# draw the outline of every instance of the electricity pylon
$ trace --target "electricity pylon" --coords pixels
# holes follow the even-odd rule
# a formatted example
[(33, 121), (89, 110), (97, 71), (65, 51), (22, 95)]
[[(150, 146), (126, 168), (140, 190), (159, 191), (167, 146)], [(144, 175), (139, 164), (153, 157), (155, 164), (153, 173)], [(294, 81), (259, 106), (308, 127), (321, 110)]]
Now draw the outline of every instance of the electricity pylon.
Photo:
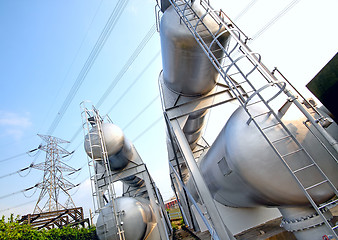
[[(44, 171), (43, 183), (38, 184), (38, 187), (42, 189), (38, 200), (34, 209), (34, 213), (48, 212), (61, 210), (64, 209), (75, 208), (75, 205), (68, 191), (76, 186), (64, 178), (63, 175), (64, 172), (76, 172), (77, 170), (69, 166), (61, 161), (61, 158), (65, 157), (71, 154), (70, 152), (59, 146), (59, 144), (64, 143), (69, 143), (69, 142), (52, 136), (46, 135), (42, 135), (38, 134), (47, 144), (39, 147), (39, 149), (46, 152), (46, 159), (44, 163), (36, 164), (32, 167)], [(60, 193), (66, 196), (67, 199), (63, 205), (59, 202)], [(48, 200), (43, 204), (41, 204), (42, 200), (48, 193)]]

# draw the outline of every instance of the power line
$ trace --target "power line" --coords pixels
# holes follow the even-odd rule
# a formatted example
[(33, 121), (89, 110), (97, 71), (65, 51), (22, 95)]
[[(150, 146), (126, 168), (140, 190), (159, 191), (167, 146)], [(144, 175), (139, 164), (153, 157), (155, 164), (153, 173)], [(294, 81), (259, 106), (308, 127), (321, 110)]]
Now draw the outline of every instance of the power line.
[[(84, 36), (82, 39), (82, 40), (72, 61), (64, 77), (60, 87), (56, 95), (50, 108), (49, 108), (44, 120), (43, 121), (41, 125), (42, 126), (46, 120), (55, 102), (56, 97), (57, 98), (61, 91), (62, 87), (70, 72), (77, 58), (84, 43), (87, 38), (89, 31), (90, 30), (97, 15), (102, 4), (103, 0), (101, 0), (99, 5), (96, 11)], [(41, 130), (37, 131), (40, 132), (40, 131)]]
[[(130, 57), (118, 74), (114, 79), (112, 83), (101, 97), (96, 106), (98, 109), (101, 105), (106, 99), (110, 93), (123, 76), (128, 69), (135, 60), (154, 34), (156, 30), (156, 26), (154, 24), (149, 30), (141, 42)], [(132, 84), (133, 85), (134, 85), (155, 60), (159, 54), (161, 52), (158, 52), (152, 59), (148, 64), (142, 71)], [(80, 126), (74, 134), (69, 142), (73, 142), (82, 130), (82, 126)], [(132, 85), (130, 85), (127, 90), (124, 94), (130, 90), (131, 86)], [(114, 105), (108, 112), (112, 111), (112, 110), (116, 104), (116, 102)], [(121, 100), (119, 98), (118, 102)], [(122, 94), (121, 99), (123, 96)]]
[[(37, 201), (37, 199), (36, 199), (29, 201), (21, 204), (10, 207), (5, 209), (1, 209), (0, 212), (2, 212), (10, 210), (24, 206)], [(86, 178), (79, 183), (75, 185), (77, 187), (84, 183), (88, 178)], [(75, 192), (71, 194), (72, 196), (76, 194), (74, 193), (77, 193), (79, 188), (77, 188), (76, 192)]]
[(154, 97), (156, 98), (154, 98), (140, 111), (139, 112), (131, 121), (127, 123), (125, 127), (123, 127), (123, 130), (127, 129), (139, 116), (145, 112), (145, 110), (146, 110), (159, 98), (159, 94)]
[(22, 172), (32, 168), (34, 165), (32, 162), (28, 167), (23, 168), (17, 171), (10, 173), (9, 173), (5, 175), (0, 176), (0, 179), (11, 176), (15, 174), (20, 174), (20, 172)]
[(126, 6), (129, 0), (120, 0), (116, 5), (106, 24), (89, 56), (86, 61), (81, 71), (72, 87), (62, 105), (47, 132), (48, 136), (52, 134), (58, 125), (64, 114), (68, 108), (78, 90), (82, 84), (98, 55), (102, 49), (110, 34), (112, 30), (115, 26), (122, 13)]
[(161, 116), (154, 121), (142, 132), (136, 137), (132, 140), (133, 144), (135, 142), (142, 136), (146, 133), (152, 128), (162, 119), (163, 119), (163, 116)]
[(98, 109), (105, 100), (116, 85), (120, 80), (131, 65), (135, 60), (146, 45), (152, 37), (156, 31), (156, 26), (154, 23), (146, 35), (125, 64), (118, 74), (114, 79), (110, 86), (109, 86), (96, 105), (96, 106)]
[(39, 185), (39, 183), (35, 184), (34, 186), (18, 191), (11, 193), (6, 195), (0, 196), (0, 199), (3, 199), (14, 195), (28, 191), (33, 189), (34, 188), (38, 187)]
[(261, 35), (269, 28), (273, 25), (283, 16), (295, 6), (300, 0), (294, 0), (289, 4), (281, 11), (272, 19), (257, 32), (252, 38), (255, 39), (259, 37)]
[(160, 51), (158, 51), (155, 55), (149, 62), (146, 66), (141, 72), (134, 80), (129, 86), (121, 95), (120, 97), (108, 111), (107, 114), (109, 114), (126, 95), (130, 90), (137, 82), (149, 67), (150, 67), (160, 54)]
[(24, 206), (37, 201), (37, 200), (38, 199), (27, 202), (17, 205), (10, 207), (9, 208), (0, 210), (0, 212), (2, 212), (10, 210), (21, 207), (22, 206)]
[(252, 0), (238, 15), (233, 19), (236, 21), (237, 21), (247, 12), (248, 12), (249, 9), (253, 7), (252, 6), (258, 1), (256, 0)]
[(8, 161), (19, 157), (31, 153), (39, 149), (41, 145), (39, 147), (23, 153), (10, 157), (0, 160), (0, 163)]

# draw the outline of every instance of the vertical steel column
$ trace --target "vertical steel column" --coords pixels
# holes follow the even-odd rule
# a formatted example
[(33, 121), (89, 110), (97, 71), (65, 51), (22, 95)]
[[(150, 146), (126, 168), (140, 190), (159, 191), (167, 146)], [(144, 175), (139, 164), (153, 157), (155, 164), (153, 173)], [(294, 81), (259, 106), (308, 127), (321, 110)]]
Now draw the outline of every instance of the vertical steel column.
[(142, 176), (145, 183), (146, 188), (149, 194), (149, 198), (152, 209), (153, 208), (155, 216), (161, 239), (162, 240), (169, 240), (167, 231), (165, 230), (164, 225), (162, 221), (162, 219), (159, 213), (159, 211), (157, 211), (157, 206), (155, 198), (156, 193), (155, 192), (154, 187), (152, 184), (151, 179), (149, 175), (149, 173), (145, 165), (144, 166), (146, 170), (147, 171), (143, 172)]
[(219, 237), (222, 240), (224, 239), (235, 240), (235, 239), (230, 231), (225, 225), (216, 206), (214, 201), (208, 188), (200, 172), (196, 162), (192, 153), (188, 142), (185, 136), (183, 131), (180, 126), (178, 119), (174, 119), (170, 121), (174, 137), (178, 144), (178, 146), (182, 154), (188, 168), (191, 174), (191, 177), (194, 181), (201, 198), (207, 210), (213, 226)]

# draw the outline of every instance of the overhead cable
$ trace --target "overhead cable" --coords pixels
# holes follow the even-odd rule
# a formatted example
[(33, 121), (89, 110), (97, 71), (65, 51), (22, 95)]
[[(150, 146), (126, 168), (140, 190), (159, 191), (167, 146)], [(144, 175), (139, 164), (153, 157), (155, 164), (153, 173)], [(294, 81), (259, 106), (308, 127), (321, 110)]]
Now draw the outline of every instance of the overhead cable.
[[(134, 61), (154, 34), (156, 30), (156, 26), (154, 24), (149, 30), (141, 42), (138, 46), (120, 71), (119, 73), (114, 79), (112, 83), (101, 97), (96, 106), (98, 108), (100, 107), (102, 103), (106, 100), (107, 97), (117, 84), (123, 76), (125, 72), (129, 69), (130, 66)], [(132, 84), (134, 84), (149, 67), (154, 61), (160, 52), (158, 52), (152, 59), (148, 64), (142, 71)], [(80, 126), (74, 134), (69, 142), (73, 142), (82, 130), (82, 126)], [(108, 111), (109, 112), (110, 112), (114, 106)], [(127, 89), (130, 90), (130, 88)]]
[(144, 113), (146, 109), (147, 109), (159, 98), (159, 94), (154, 97), (156, 98), (154, 98), (140, 111), (139, 112), (133, 119), (126, 124), (127, 125), (123, 127), (123, 130), (126, 130), (139, 116), (140, 118), (140, 115)]
[(24, 206), (37, 201), (37, 200), (38, 199), (27, 202), (17, 205), (4, 209), (0, 210), (0, 212), (2, 212), (10, 210), (21, 207), (22, 206)]
[[(43, 121), (41, 125), (43, 125), (50, 112), (53, 107), (55, 101), (59, 95), (64, 84), (74, 64), (76, 59), (78, 58), (80, 51), (82, 48), (84, 43), (87, 38), (89, 31), (90, 30), (97, 15), (102, 4), (103, 0), (101, 0), (99, 5), (93, 17), (81, 42), (70, 65), (69, 66), (67, 71), (59, 88), (51, 106), (49, 108), (44, 120)], [(37, 132), (40, 132), (40, 128), (39, 131)]]
[(147, 128), (131, 141), (134, 143), (135, 142), (142, 136), (146, 133), (152, 128), (159, 122), (160, 122), (161, 119), (163, 119), (163, 116), (161, 116), (158, 118), (150, 124), (149, 125)]
[(75, 95), (82, 84), (84, 80), (92, 66), (97, 57), (108, 38), (112, 30), (115, 26), (122, 13), (126, 6), (129, 0), (120, 0), (116, 5), (106, 24), (89, 56), (86, 61), (81, 71), (72, 87), (53, 121), (47, 132), (47, 135), (51, 135), (54, 131), (67, 110)]
[(42, 146), (40, 145), (39, 147), (23, 153), (10, 157), (0, 160), (0, 163), (8, 161), (19, 157), (31, 153), (37, 150)]
[(20, 174), (20, 172), (22, 172), (32, 168), (34, 165), (35, 164), (31, 163), (30, 166), (26, 167), (14, 172), (10, 173), (9, 173), (5, 175), (0, 176), (0, 179), (11, 176), (12, 175), (16, 174)]
[(121, 95), (120, 97), (107, 112), (107, 114), (109, 114), (127, 94), (130, 90), (137, 82), (145, 72), (154, 62), (160, 54), (160, 51), (158, 51), (155, 55), (143, 69), (141, 72), (134, 80), (129, 86)]
[(251, 7), (252, 9), (252, 6), (258, 1), (256, 0), (252, 0), (238, 15), (233, 19), (236, 21), (238, 21)]
[(14, 195), (28, 191), (33, 189), (39, 186), (39, 183), (38, 183), (33, 186), (19, 191), (11, 193), (6, 195), (0, 196), (0, 199), (3, 199)]
[(259, 37), (261, 35), (269, 28), (273, 25), (283, 16), (295, 6), (300, 0), (293, 0), (281, 11), (272, 19), (259, 30), (252, 38), (255, 39)]
[(156, 31), (156, 27), (154, 23), (146, 35), (125, 64), (118, 74), (102, 96), (96, 105), (97, 108), (99, 108), (119, 81), (132, 64), (143, 49), (152, 37)]

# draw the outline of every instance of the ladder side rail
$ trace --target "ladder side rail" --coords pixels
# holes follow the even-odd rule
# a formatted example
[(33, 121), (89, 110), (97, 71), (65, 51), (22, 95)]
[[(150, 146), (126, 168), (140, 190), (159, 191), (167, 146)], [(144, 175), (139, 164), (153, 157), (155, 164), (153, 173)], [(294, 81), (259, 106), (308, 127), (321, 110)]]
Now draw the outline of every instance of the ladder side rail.
[(94, 111), (96, 116), (98, 116), (98, 117), (95, 117), (96, 121), (97, 129), (101, 147), (102, 151), (102, 159), (104, 164), (106, 176), (108, 183), (108, 195), (110, 199), (113, 199), (115, 196), (114, 188), (112, 185), (111, 177), (110, 176), (111, 171), (110, 166), (108, 160), (108, 156), (105, 142), (104, 135), (102, 130), (101, 119), (100, 119), (98, 113), (95, 111)]
[[(244, 79), (246, 79), (247, 82), (253, 90), (253, 91), (257, 92), (257, 91), (250, 81), (249, 82), (246, 76), (241, 70), (236, 63), (236, 62), (242, 58), (244, 58), (242, 56), (234, 60), (231, 57), (225, 50), (223, 46), (220, 44), (218, 40), (216, 40), (217, 43), (230, 60), (232, 62), (230, 66), (228, 67), (226, 72), (224, 72), (224, 70), (211, 51), (204, 41), (197, 32), (194, 32), (194, 29), (192, 25), (189, 21), (185, 16), (181, 16), (186, 19), (185, 20), (184, 22), (199, 44), (207, 55), (211, 61), (211, 62), (216, 68), (219, 72), (222, 77), (225, 81), (228, 86), (233, 85), (230, 89), (231, 91), (236, 97), (239, 101), (241, 105), (245, 108), (250, 117), (251, 117), (251, 115), (247, 110), (245, 107), (245, 101), (243, 96), (236, 87), (236, 85), (228, 75), (227, 73), (232, 66), (235, 66)], [(176, 8), (175, 8), (178, 14), (180, 13), (183, 14), (181, 10)], [(256, 94), (262, 99), (260, 100), (265, 101), (262, 96), (258, 93)], [(268, 106), (270, 112), (272, 109)], [(265, 105), (268, 105), (266, 102)], [(210, 57), (212, 58), (214, 59), (210, 59)], [(229, 81), (225, 80), (228, 79)]]
[(310, 130), (312, 129), (307, 125), (308, 121), (304, 121), (303, 123), (312, 134), (317, 140), (326, 150), (330, 155), (336, 162), (337, 164), (338, 162), (338, 160), (326, 146), (313, 131), (314, 130)]
[[(223, 22), (217, 14), (214, 19), (219, 19), (223, 25), (246, 52), (245, 56), (253, 63), (257, 64), (261, 71), (258, 71), (267, 79), (272, 79), (268, 82), (273, 82), (281, 89), (283, 89), (283, 85), (279, 83), (274, 75), (269, 71), (265, 65), (261, 63), (260, 59), (256, 57), (246, 44), (242, 42), (240, 38), (230, 29), (228, 25)], [(287, 88), (284, 92), (287, 96), (293, 99), (295, 104), (300, 110), (313, 124), (317, 129), (329, 142), (334, 148), (338, 153), (338, 143), (333, 139), (331, 135), (326, 132), (313, 118), (302, 105), (298, 102), (296, 98)], [(187, 24), (191, 25), (188, 19), (186, 17), (186, 21), (184, 21), (191, 32), (198, 42), (202, 47), (212, 63), (220, 73), (223, 79), (226, 80), (228, 77), (226, 73), (222, 74), (224, 72), (223, 69), (216, 65), (214, 61), (219, 62), (215, 58), (210, 49), (204, 49), (206, 45), (199, 35), (199, 34), (193, 31)], [(243, 75), (242, 73), (236, 64), (233, 64), (239, 71)], [(215, 12), (211, 10), (210, 14), (215, 14)], [(264, 99), (258, 94), (260, 97), (264, 102)], [(251, 118), (250, 113), (247, 110), (247, 112)], [(231, 79), (229, 79), (229, 82), (232, 83)], [(242, 101), (240, 101), (240, 102), (243, 107)], [(212, 56), (213, 60), (209, 58)], [(228, 56), (231, 61), (233, 60)], [(228, 84), (228, 81), (225, 82)], [(220, 44), (217, 40), (218, 44)], [(267, 103), (264, 104), (267, 105)]]
[(169, 160), (169, 165), (173, 172), (176, 176), (180, 184), (186, 192), (188, 196), (190, 201), (192, 202), (201, 218), (208, 229), (208, 230), (211, 235), (212, 239), (219, 239), (217, 233), (209, 223), (200, 209), (197, 204), (197, 203), (192, 196), (189, 191), (184, 184), (180, 178), (177, 172)]
[[(83, 101), (81, 104), (84, 110), (85, 116), (83, 116), (82, 120), (86, 122), (82, 125), (88, 128), (83, 127), (86, 135), (87, 134), (89, 142), (90, 152), (91, 158), (87, 155), (88, 161), (90, 174), (95, 177), (90, 179), (94, 179), (95, 191), (97, 192), (93, 192), (93, 199), (95, 194), (98, 205), (98, 209), (94, 212), (98, 213), (104, 206), (103, 196), (105, 191), (109, 190), (108, 191), (109, 198), (111, 198), (113, 206), (113, 211), (118, 232), (120, 240), (125, 240), (124, 232), (121, 225), (117, 215), (116, 210), (114, 198), (114, 189), (112, 185), (109, 165), (107, 161), (107, 153), (105, 143), (102, 132), (101, 120), (104, 120), (100, 116), (97, 110), (92, 106), (93, 110), (88, 110), (85, 105)], [(96, 167), (94, 162), (98, 160), (103, 161), (104, 165), (103, 179), (104, 181), (108, 180), (108, 189), (106, 184), (100, 187), (98, 185), (98, 181)], [(94, 145), (101, 148), (101, 158), (95, 159), (93, 153), (93, 145), (91, 139), (91, 134), (97, 134), (101, 144)], [(95, 121), (95, 125), (97, 126), (97, 133), (90, 133), (89, 130), (90, 126), (88, 121), (89, 117), (93, 117)], [(94, 174), (92, 174), (91, 168), (92, 170), (93, 168)], [(106, 229), (106, 224), (104, 224), (104, 228)], [(89, 114), (90, 111), (93, 114)], [(105, 235), (107, 232), (105, 229)], [(87, 128), (87, 132), (85, 131)], [(94, 203), (95, 206), (95, 200)]]
[[(210, 11), (210, 13), (213, 17), (214, 19), (218, 19), (221, 24), (227, 29), (233, 38), (237, 41), (240, 46), (241, 50), (242, 49), (249, 60), (256, 64), (258, 64), (258, 68), (262, 71), (260, 71), (266, 79), (268, 79), (272, 82), (278, 82), (277, 78), (273, 75), (263, 63), (259, 61), (259, 60), (253, 53), (249, 47), (235, 34), (234, 33), (231, 29), (214, 11)], [(294, 102), (297, 107), (307, 118), (313, 124), (323, 137), (327, 139), (329, 143), (333, 146), (337, 153), (338, 151), (338, 142), (319, 125), (316, 121), (308, 112), (302, 105), (289, 90), (286, 89), (284, 92), (287, 96), (293, 99), (295, 99)], [(282, 87), (279, 83), (275, 84), (280, 88)], [(209, 4), (209, 8), (211, 8), (212, 10), (212, 8)], [(202, 0), (200, 1), (204, 2), (206, 1)], [(234, 27), (238, 27), (235, 24)]]
[(84, 102), (82, 102), (83, 108), (82, 117), (83, 125), (84, 137), (87, 133), (90, 146), (91, 152), (90, 150), (91, 158), (87, 154), (88, 165), (90, 177), (92, 191), (92, 195), (94, 207), (94, 211), (97, 213), (101, 207), (101, 203), (98, 196), (99, 192), (97, 181), (97, 178), (95, 168), (95, 162), (92, 150), (90, 137), (91, 137), (89, 133), (89, 124), (88, 119), (90, 116), (87, 109), (84, 104)]
[[(273, 150), (290, 172), (293, 177), (296, 181), (300, 188), (303, 192), (312, 206), (315, 210), (322, 218), (326, 226), (330, 229), (332, 234), (337, 237), (338, 237), (336, 233), (333, 229), (333, 228), (327, 220), (323, 213), (319, 208), (312, 198), (311, 196), (305, 188), (305, 187), (300, 180), (293, 172), (293, 170), (281, 155), (274, 145), (273, 145), (264, 132), (261, 131), (264, 138), (268, 140), (267, 141)], [(316, 163), (316, 162), (312, 160), (312, 162), (316, 165), (318, 170), (322, 173), (328, 181), (328, 182), (334, 190), (337, 197), (337, 190), (333, 184), (329, 180)], [(254, 119), (253, 121), (257, 127), (258, 123)], [(257, 129), (260, 129), (259, 125)], [(304, 148), (303, 150), (306, 152)]]
[[(241, 99), (243, 101), (240, 101), (243, 107), (244, 98), (237, 88), (235, 83), (233, 83), (232, 79), (225, 74), (224, 71), (220, 72), (219, 70), (222, 70), (222, 66), (213, 54), (207, 45), (202, 38), (198, 33), (194, 31), (194, 26), (190, 23), (189, 19), (185, 16), (181, 9), (171, 0), (169, 0), (174, 7), (179, 16), (185, 20), (184, 22), (189, 30), (195, 38), (198, 43), (202, 48), (202, 49), (209, 58), (211, 62), (217, 70), (218, 70), (222, 77), (225, 81), (228, 86), (231, 86), (232, 92), (236, 97), (237, 99)], [(216, 42), (220, 47), (227, 57), (232, 60), (230, 56), (224, 48), (219, 42), (217, 39)], [(208, 30), (209, 34), (215, 38), (213, 34), (202, 21), (204, 27)], [(198, 15), (195, 12), (196, 16)], [(181, 14), (182, 16), (179, 15)], [(242, 97), (237, 97), (240, 96)]]
[[(328, 222), (322, 212), (318, 207), (297, 176), (293, 172), (293, 171), (286, 162), (279, 152), (268, 138), (254, 118), (252, 119), (254, 123), (264, 137), (277, 155), (281, 159), (284, 164), (289, 170), (297, 182), (307, 198), (316, 211), (323, 219), (326, 225), (331, 229), (333, 234), (337, 236), (332, 227)], [(330, 186), (333, 190), (337, 196), (337, 189), (314, 160), (311, 156), (298, 141), (285, 125), (279, 118), (274, 111), (270, 111), (281, 125), (282, 125), (284, 130), (289, 134), (292, 139), (305, 153), (308, 156), (312, 163), (314, 163), (317, 169), (320, 173), (327, 181)], [(249, 60), (253, 62), (257, 62), (257, 64), (261, 67), (262, 73), (266, 73), (269, 78), (272, 74), (266, 67), (266, 66), (261, 63), (259, 59), (252, 54), (251, 50), (247, 47), (248, 48), (244, 48), (247, 52), (245, 53)], [(302, 111), (306, 111), (307, 115), (309, 115), (307, 111), (303, 107), (298, 104), (298, 108)], [(259, 96), (263, 101), (268, 109), (272, 110), (270, 107), (261, 96)], [(285, 93), (290, 97), (294, 97), (290, 91), (286, 90)], [(282, 85), (278, 83), (276, 85), (282, 89)], [(240, 47), (247, 46), (243, 42)], [(271, 80), (277, 80), (273, 75)], [(235, 39), (238, 41), (241, 43), (241, 39)], [(311, 115), (309, 119), (313, 119)], [(251, 55), (254, 58), (250, 58)]]
[(111, 171), (110, 166), (108, 160), (108, 155), (106, 146), (104, 136), (102, 129), (101, 119), (102, 119), (99, 114), (97, 109), (94, 108), (94, 106), (93, 106), (95, 117), (97, 128), (99, 135), (100, 142), (103, 156), (103, 160), (106, 174), (106, 178), (108, 181), (108, 196), (110, 199), (112, 203), (116, 226), (118, 231), (118, 233), (120, 240), (124, 240), (125, 239), (124, 232), (119, 216), (119, 214), (116, 209), (115, 198), (116, 196), (115, 191), (111, 177)]
[(280, 73), (280, 75), (288, 84), (297, 94), (299, 96), (303, 99), (303, 101), (307, 103), (316, 114), (319, 115), (320, 119), (324, 118), (324, 116), (309, 102), (291, 83), (280, 71), (277, 67), (275, 67), (272, 72), (273, 75), (275, 73), (273, 72), (278, 72), (279, 75)]
[[(244, 49), (244, 53), (247, 58), (252, 62), (256, 64), (261, 71), (259, 71), (265, 78), (271, 80), (272, 83), (275, 83), (281, 90), (283, 87), (283, 85), (278, 83), (276, 78), (274, 76), (260, 61), (252, 52), (247, 46), (247, 45), (240, 40), (229, 28), (226, 24), (224, 24), (225, 28), (229, 30), (229, 32), (236, 41), (239, 42), (241, 49)], [(310, 202), (317, 211), (323, 218), (325, 223), (333, 230), (313, 200), (295, 174), (293, 174), (293, 170), (289, 167), (271, 141), (267, 137), (255, 119), (252, 119), (254, 123), (259, 130), (266, 139), (277, 155), (287, 167), (291, 171), (292, 175), (300, 185), (305, 194)], [(292, 139), (306, 154), (311, 160), (313, 162), (316, 164), (317, 168), (325, 179), (327, 179), (329, 183), (334, 190), (337, 195), (336, 188), (323, 172), (319, 166), (314, 162), (312, 158), (293, 135), (280, 119), (274, 112), (269, 105), (259, 93), (254, 92), (259, 96), (266, 106), (274, 116), (281, 124), (286, 132), (290, 135)], [(312, 116), (302, 107), (296, 99), (295, 103), (298, 108), (303, 112), (306, 117), (310, 117), (310, 121), (313, 120)], [(210, 56), (214, 58), (214, 57), (210, 49), (206, 49), (207, 54), (211, 61)], [(287, 96), (295, 98), (289, 90), (285, 90), (284, 92)], [(203, 49), (203, 39), (196, 39)], [(200, 37), (196, 32), (194, 33), (187, 24), (188, 29), (192, 32), (194, 36)], [(189, 24), (189, 20), (187, 18), (185, 22)], [(238, 68), (234, 62), (231, 64)], [(222, 72), (225, 70), (221, 69), (217, 68)], [(246, 112), (251, 116), (250, 115), (249, 111)], [(211, 14), (215, 12), (210, 12)], [(215, 65), (213, 61), (211, 62)], [(231, 68), (229, 67), (227, 71)], [(227, 76), (227, 74), (224, 75)], [(242, 73), (242, 72), (238, 69)]]
[[(308, 152), (299, 142), (296, 138), (285, 125), (282, 121), (280, 121), (277, 115), (273, 110), (271, 114), (278, 120), (284, 131), (286, 131), (287, 135), (289, 135), (293, 141), (306, 155), (312, 163), (316, 166), (318, 170), (324, 178), (328, 180), (328, 182), (333, 190), (334, 190), (335, 194), (338, 195), (338, 192), (336, 188), (319, 166), (316, 162)], [(267, 141), (274, 151), (282, 161), (285, 164), (287, 164), (285, 160), (282, 156), (281, 154), (268, 137), (264, 132), (257, 121), (254, 119), (250, 120), (254, 123), (263, 136)], [(293, 173), (293, 169), (292, 169), (288, 167), (290, 170), (293, 176), (298, 177), (294, 174)]]
[(199, 170), (196, 162), (187, 140), (180, 126), (177, 118), (170, 120), (166, 114), (164, 114), (167, 125), (172, 133), (172, 137), (177, 144), (178, 149), (181, 153), (186, 165), (189, 170), (191, 174), (191, 178), (195, 186), (198, 186), (196, 190), (200, 197), (204, 205), (207, 210), (209, 217), (215, 230), (221, 239), (229, 239), (233, 240), (235, 239), (221, 217), (220, 213), (202, 176)]

